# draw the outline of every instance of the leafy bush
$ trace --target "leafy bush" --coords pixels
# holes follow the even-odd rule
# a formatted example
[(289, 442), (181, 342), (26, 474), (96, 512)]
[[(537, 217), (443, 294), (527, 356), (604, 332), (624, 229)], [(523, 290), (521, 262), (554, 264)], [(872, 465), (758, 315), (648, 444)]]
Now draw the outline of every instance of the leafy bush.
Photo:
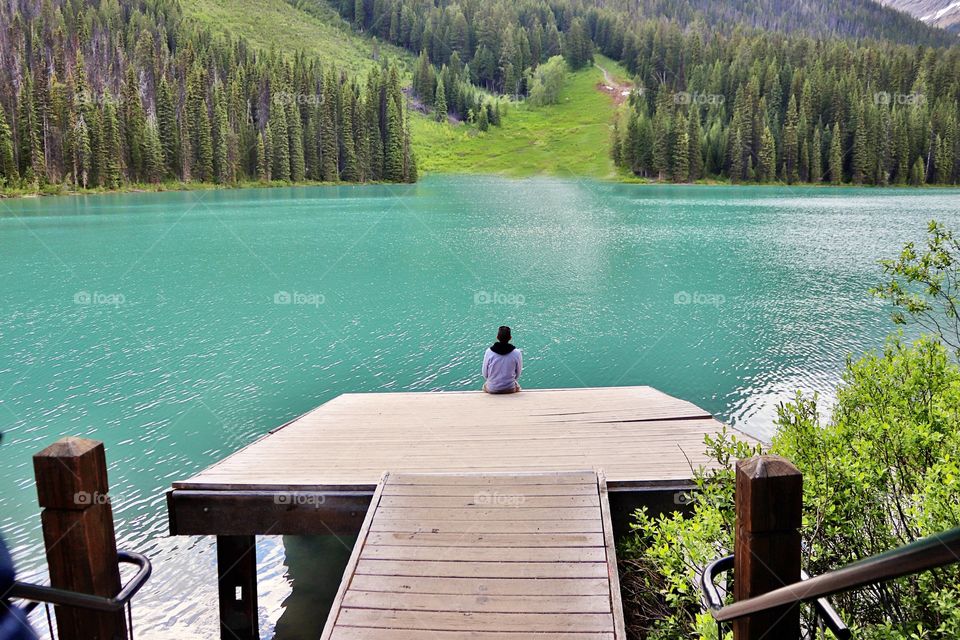
[(540, 65), (532, 72), (532, 76), (529, 82), (529, 103), (535, 106), (542, 106), (557, 103), (566, 79), (567, 64), (561, 56), (554, 56), (544, 63)]
[(903, 325), (911, 321), (952, 348), (960, 357), (960, 292), (957, 277), (960, 270), (960, 240), (955, 237), (952, 231), (935, 221), (931, 221), (928, 226), (928, 235), (925, 252), (918, 253), (915, 243), (906, 244), (898, 257), (881, 261), (884, 272), (889, 278), (882, 286), (872, 290), (875, 295), (892, 303), (893, 307), (892, 320), (897, 324)]
[[(892, 337), (881, 353), (870, 353), (857, 362), (848, 361), (830, 421), (822, 422), (816, 397), (798, 396), (779, 408), (778, 433), (769, 451), (789, 458), (804, 474), (804, 566), (814, 576), (960, 524), (960, 428), (960, 370), (940, 343), (927, 337), (909, 345)], [(696, 585), (697, 572), (709, 561), (733, 549), (734, 460), (758, 453), (725, 431), (717, 439), (707, 439), (708, 450), (718, 469), (696, 473), (692, 516), (685, 519), (678, 514), (653, 517), (642, 511), (636, 514), (635, 535), (622, 545), (623, 569), (627, 607), (632, 607), (630, 624), (635, 638), (716, 638), (716, 626), (703, 611)], [(839, 595), (831, 599), (847, 623), (857, 627), (857, 638), (883, 640), (960, 638), (960, 567), (954, 566)]]
[(713, 470), (697, 469), (694, 474), (695, 492), (686, 495), (693, 512), (688, 518), (678, 512), (652, 517), (644, 509), (635, 513), (636, 522), (632, 524), (634, 535), (623, 542), (620, 554), (622, 592), (629, 631), (632, 637), (661, 639), (688, 638), (692, 632), (699, 631), (701, 637), (716, 639), (716, 627), (709, 615), (703, 613), (696, 578), (706, 564), (716, 558), (728, 554), (733, 545), (734, 517), (734, 465), (737, 459), (762, 454), (762, 449), (737, 438), (725, 428), (716, 438), (706, 437), (708, 455), (718, 464)]

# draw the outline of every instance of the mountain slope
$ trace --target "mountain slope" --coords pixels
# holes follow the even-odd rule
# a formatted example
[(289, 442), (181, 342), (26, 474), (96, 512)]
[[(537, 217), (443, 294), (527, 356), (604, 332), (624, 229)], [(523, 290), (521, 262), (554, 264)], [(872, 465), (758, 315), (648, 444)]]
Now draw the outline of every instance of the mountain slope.
[[(185, 17), (194, 20), (213, 31), (242, 37), (256, 47), (292, 55), (301, 51), (309, 55), (317, 55), (326, 63), (332, 63), (343, 70), (359, 74), (377, 63), (373, 43), (370, 39), (356, 36), (332, 8), (322, 3), (310, 3), (308, 12), (283, 0), (179, 0)], [(403, 67), (407, 66), (410, 56), (402, 50), (387, 44), (378, 44), (376, 48), (401, 62)]]
[[(512, 103), (500, 127), (491, 127), (487, 132), (480, 132), (474, 127), (441, 124), (425, 118), (413, 119), (411, 123), (413, 145), (421, 172), (460, 173), (487, 173), (523, 177), (542, 174), (602, 178), (612, 178), (618, 174), (609, 153), (610, 129), (616, 106), (612, 97), (597, 88), (604, 82), (604, 73), (598, 66), (568, 74), (557, 104), (534, 108), (528, 103)], [(617, 77), (625, 78), (629, 75), (619, 64), (597, 55), (597, 62)]]
[(913, 16), (926, 24), (955, 32), (960, 34), (960, 0), (877, 0), (882, 4)]
[[(742, 1), (692, 0), (639, 0), (639, 13), (647, 17), (667, 16), (685, 25), (699, 19), (719, 29), (728, 31), (738, 24), (767, 30), (803, 33), (820, 37), (845, 37), (883, 39), (905, 44), (944, 45), (956, 44), (952, 36), (918, 21), (912, 17), (871, 0), (746, 0)], [(950, 0), (926, 0), (935, 3), (945, 3)], [(923, 0), (890, 0), (890, 2), (907, 2)]]

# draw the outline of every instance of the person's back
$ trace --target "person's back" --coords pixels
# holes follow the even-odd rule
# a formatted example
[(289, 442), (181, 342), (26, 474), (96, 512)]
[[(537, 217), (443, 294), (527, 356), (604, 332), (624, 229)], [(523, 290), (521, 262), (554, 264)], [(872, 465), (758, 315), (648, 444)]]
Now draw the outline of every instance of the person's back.
[(482, 372), (484, 379), (483, 391), (490, 393), (513, 393), (521, 390), (518, 381), (522, 371), (522, 352), (510, 343), (511, 337), (510, 327), (501, 326), (498, 331), (496, 343), (486, 350), (483, 361)]

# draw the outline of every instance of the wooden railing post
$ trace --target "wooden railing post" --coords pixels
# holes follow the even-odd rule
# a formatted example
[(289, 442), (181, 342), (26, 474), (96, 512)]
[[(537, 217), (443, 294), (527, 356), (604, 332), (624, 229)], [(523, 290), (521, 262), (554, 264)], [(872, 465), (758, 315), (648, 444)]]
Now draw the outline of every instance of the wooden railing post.
[[(786, 459), (776, 456), (760, 456), (738, 461), (736, 469), (736, 514), (734, 580), (734, 600), (739, 601), (762, 594), (800, 580), (801, 539), (799, 531), (802, 515), (802, 476), (798, 469)], [(800, 636), (800, 605), (791, 605), (737, 620), (733, 627), (735, 640), (797, 640)]]
[[(34, 455), (33, 459), (45, 546), (51, 586), (68, 590), (113, 598), (120, 591), (121, 583), (112, 510), (109, 498), (105, 452), (102, 442), (67, 436)], [(123, 611), (108, 613), (57, 605), (56, 615), (59, 640), (118, 640), (126, 638), (126, 625)]]

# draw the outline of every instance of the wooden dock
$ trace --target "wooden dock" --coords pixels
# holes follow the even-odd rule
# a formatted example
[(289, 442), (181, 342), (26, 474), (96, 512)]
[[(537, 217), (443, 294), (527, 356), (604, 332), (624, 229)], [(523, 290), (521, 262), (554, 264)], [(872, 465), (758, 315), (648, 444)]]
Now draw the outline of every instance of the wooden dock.
[[(357, 534), (366, 516), (378, 511), (368, 535), (378, 541), (385, 535), (410, 530), (377, 530), (381, 522), (394, 521), (431, 530), (431, 522), (446, 535), (502, 533), (496, 515), (542, 515), (560, 530), (548, 533), (610, 533), (609, 525), (625, 531), (632, 510), (644, 505), (654, 513), (682, 508), (682, 492), (691, 488), (694, 468), (711, 463), (705, 454), (704, 436), (717, 433), (722, 426), (703, 409), (648, 387), (530, 390), (511, 395), (491, 395), (474, 392), (344, 394), (273, 431), (190, 478), (175, 482), (167, 496), (171, 535), (217, 535), (222, 638), (245, 640), (257, 638), (255, 535)], [(420, 474), (486, 474), (490, 477), (546, 474), (558, 478), (585, 470), (603, 472), (610, 500), (569, 509), (610, 511), (592, 532), (579, 532), (580, 518), (560, 518), (559, 502), (580, 503), (583, 496), (558, 494), (538, 484), (522, 510), (475, 509), (461, 499), (473, 497), (448, 486), (437, 496), (388, 494), (368, 510), (385, 471), (393, 478), (412, 478)], [(534, 566), (539, 562), (511, 543), (502, 548), (522, 566)], [(397, 551), (398, 545), (375, 544), (372, 548), (389, 547), (393, 555), (429, 553), (425, 550)], [(534, 534), (530, 524), (513, 523), (512, 534)], [(414, 560), (364, 558), (363, 568), (374, 562), (410, 563)], [(446, 509), (467, 519), (441, 518), (435, 522), (426, 516), (443, 514)], [(349, 598), (338, 615), (358, 616)], [(502, 615), (538, 615), (533, 611), (496, 611)], [(432, 506), (414, 509), (417, 502), (430, 502)], [(393, 638), (420, 637), (414, 634), (383, 636)], [(367, 579), (361, 571), (350, 580)], [(340, 638), (350, 638), (349, 631), (338, 632)], [(475, 570), (488, 566), (477, 560)]]
[(512, 395), (490, 395), (478, 392), (344, 394), (331, 400), (187, 480), (173, 483), (174, 489), (237, 489), (260, 490), (293, 489), (375, 489), (382, 472), (506, 472), (555, 471), (603, 468), (612, 488), (690, 479), (692, 465), (705, 463), (703, 435), (716, 432), (721, 426), (705, 410), (646, 386), (584, 389), (528, 390)]
[(622, 640), (625, 634), (609, 509), (604, 478), (594, 471), (526, 474), (386, 474), (376, 490), (321, 639), (326, 640), (408, 640), (425, 637), (447, 640), (508, 637), (514, 640), (552, 639), (567, 640)]

